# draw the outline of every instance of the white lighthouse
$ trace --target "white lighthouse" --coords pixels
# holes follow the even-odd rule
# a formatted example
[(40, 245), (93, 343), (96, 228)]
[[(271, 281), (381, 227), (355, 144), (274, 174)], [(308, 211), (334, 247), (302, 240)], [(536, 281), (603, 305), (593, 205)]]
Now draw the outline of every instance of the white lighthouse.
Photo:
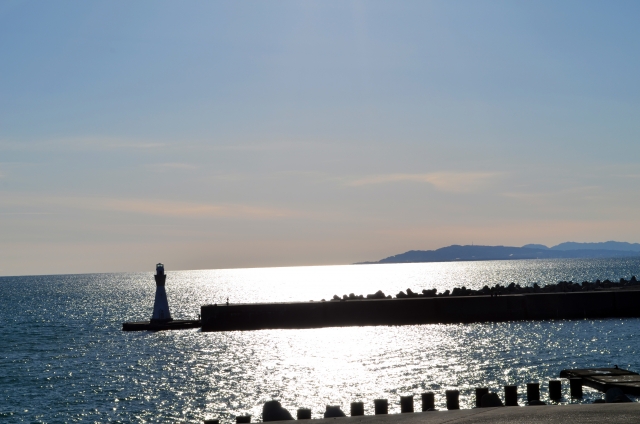
[(166, 276), (164, 272), (164, 266), (161, 262), (156, 265), (156, 275), (154, 276), (156, 283), (156, 290), (153, 314), (151, 319), (151, 323), (164, 323), (172, 321), (165, 289), (165, 284)]

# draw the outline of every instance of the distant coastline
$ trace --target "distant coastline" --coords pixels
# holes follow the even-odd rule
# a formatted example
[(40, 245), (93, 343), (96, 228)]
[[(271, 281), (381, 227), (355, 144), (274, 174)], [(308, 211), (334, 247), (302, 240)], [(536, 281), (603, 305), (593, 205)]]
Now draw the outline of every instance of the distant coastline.
[(374, 264), (397, 263), (471, 261), (497, 260), (536, 259), (562, 259), (595, 258), (640, 257), (640, 243), (632, 243), (612, 241), (607, 242), (589, 243), (566, 242), (552, 247), (538, 244), (528, 244), (521, 247), (501, 246), (461, 245), (453, 245), (433, 250), (412, 250), (376, 261), (356, 263), (359, 264)]

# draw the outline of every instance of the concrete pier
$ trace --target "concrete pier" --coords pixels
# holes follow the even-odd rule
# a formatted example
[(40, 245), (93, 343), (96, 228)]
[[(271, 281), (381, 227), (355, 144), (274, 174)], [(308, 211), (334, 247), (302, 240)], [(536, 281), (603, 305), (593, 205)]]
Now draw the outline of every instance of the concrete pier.
[(518, 401), (517, 389), (518, 389), (516, 385), (507, 385), (505, 386), (504, 387), (504, 392), (505, 406), (518, 406), (518, 404), (517, 399)]
[(412, 396), (401, 396), (400, 401), (401, 409), (401, 413), (413, 413), (414, 411), (414, 397)]
[[(519, 423), (523, 424), (544, 423), (590, 424), (599, 423), (627, 424), (636, 423), (640, 420), (640, 403), (619, 403), (612, 404), (562, 405), (509, 408), (504, 407), (453, 410), (449, 411), (422, 412), (410, 414), (374, 415), (341, 418), (340, 422), (344, 424), (470, 424), (496, 424)], [(336, 424), (335, 419), (314, 419), (312, 424)]]
[(384, 415), (388, 414), (388, 400), (386, 399), (375, 399), (374, 402), (374, 407), (375, 415)]
[(560, 378), (569, 378), (571, 397), (581, 398), (582, 394), (582, 386), (585, 385), (604, 392), (612, 388), (619, 388), (623, 393), (635, 395), (640, 395), (640, 374), (628, 370), (617, 368), (570, 369), (561, 371)]
[(350, 406), (350, 415), (353, 416), (361, 416), (365, 415), (364, 412), (364, 403), (362, 402), (352, 402)]
[(459, 391), (457, 390), (447, 390), (445, 391), (446, 401), (446, 406), (448, 410), (455, 410), (460, 409), (459, 404)]
[(481, 407), (481, 401), (483, 396), (489, 393), (489, 389), (485, 387), (486, 388), (477, 388), (475, 389), (476, 401), (475, 405), (477, 408)]
[(528, 383), (527, 386), (527, 402), (538, 401), (540, 401), (540, 384), (538, 383)]
[(433, 410), (435, 409), (435, 396), (433, 392), (425, 392), (427, 393), (422, 393), (421, 397), (422, 405), (422, 412)]
[(562, 382), (559, 380), (550, 380), (549, 383), (549, 398), (552, 400), (557, 401), (561, 399), (562, 397)]
[(495, 296), (448, 296), (393, 299), (368, 299), (343, 301), (205, 305), (201, 307), (202, 331), (215, 331), (312, 328), (350, 326), (391, 325), (409, 325), (414, 324), (492, 322), (527, 320), (570, 319), (626, 317), (640, 317), (640, 290), (604, 290), (594, 291), (558, 293), (536, 293)]

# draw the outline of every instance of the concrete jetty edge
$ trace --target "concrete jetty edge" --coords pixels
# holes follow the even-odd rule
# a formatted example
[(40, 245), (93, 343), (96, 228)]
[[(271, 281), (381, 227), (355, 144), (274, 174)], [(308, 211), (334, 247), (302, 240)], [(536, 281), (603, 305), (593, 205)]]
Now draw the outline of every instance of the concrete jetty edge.
[(587, 404), (511, 407), (481, 408), (454, 410), (382, 415), (372, 415), (340, 418), (314, 419), (312, 424), (335, 424), (339, 423), (350, 424), (360, 423), (367, 424), (439, 424), (448, 423), (457, 424), (480, 423), (555, 423), (640, 423), (640, 403), (618, 403), (616, 404)]
[(274, 329), (294, 329), (349, 326), (404, 325), (443, 323), (502, 322), (506, 321), (601, 318), (626, 317), (640, 317), (640, 290), (604, 290), (583, 292), (514, 294), (494, 297), (488, 296), (446, 296), (397, 299), (369, 299), (342, 301), (201, 305), (202, 331), (220, 331)]

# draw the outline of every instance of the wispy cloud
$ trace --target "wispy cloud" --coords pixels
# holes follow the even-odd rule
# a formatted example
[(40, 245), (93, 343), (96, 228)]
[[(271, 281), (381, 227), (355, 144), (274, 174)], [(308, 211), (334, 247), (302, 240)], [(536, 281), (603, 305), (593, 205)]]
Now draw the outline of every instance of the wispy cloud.
[(192, 164), (186, 163), (177, 163), (162, 163), (148, 164), (144, 165), (146, 168), (157, 171), (181, 170), (190, 170), (195, 169), (198, 167)]
[(15, 211), (16, 208), (40, 209), (39, 213), (48, 213), (61, 210), (85, 210), (129, 213), (153, 216), (183, 217), (224, 218), (251, 219), (275, 219), (292, 217), (298, 215), (297, 211), (282, 208), (244, 204), (224, 203), (203, 203), (148, 199), (89, 197), (15, 196), (5, 195), (0, 202), (0, 207), (7, 207), (11, 209), (10, 213), (20, 213)]
[(21, 141), (4, 139), (0, 140), (0, 150), (25, 151), (39, 151), (52, 149), (89, 150), (110, 150), (131, 149), (136, 150), (155, 149), (163, 147), (168, 144), (164, 142), (156, 142), (156, 141), (120, 138), (86, 136), (88, 137), (73, 137), (39, 140), (25, 140)]
[(551, 199), (556, 200), (559, 198), (565, 198), (578, 196), (583, 199), (601, 199), (603, 194), (603, 187), (598, 185), (590, 185), (588, 186), (582, 186), (562, 188), (551, 188), (545, 191), (532, 191), (534, 190), (523, 191), (503, 192), (503, 196), (520, 200), (537, 202), (543, 199)]
[(25, 211), (27, 212), (0, 212), (0, 215), (14, 215), (18, 216), (37, 215), (53, 215), (53, 213), (47, 212), (31, 212)]
[(369, 176), (348, 182), (349, 186), (361, 186), (379, 184), (400, 183), (405, 182), (426, 183), (441, 191), (462, 192), (476, 190), (487, 185), (493, 180), (504, 174), (497, 172), (434, 172), (436, 173), (413, 174), (382, 174)]
[(196, 203), (169, 201), (151, 200), (120, 199), (98, 199), (95, 205), (99, 207), (114, 211), (135, 213), (148, 215), (184, 217), (226, 217), (267, 219), (289, 217), (295, 214), (293, 211), (284, 209), (238, 204), (218, 204)]
[(317, 143), (306, 142), (284, 141), (274, 142), (268, 141), (257, 143), (245, 143), (223, 144), (212, 144), (209, 148), (213, 150), (228, 151), (268, 151), (289, 150), (299, 148), (303, 148), (318, 147)]

